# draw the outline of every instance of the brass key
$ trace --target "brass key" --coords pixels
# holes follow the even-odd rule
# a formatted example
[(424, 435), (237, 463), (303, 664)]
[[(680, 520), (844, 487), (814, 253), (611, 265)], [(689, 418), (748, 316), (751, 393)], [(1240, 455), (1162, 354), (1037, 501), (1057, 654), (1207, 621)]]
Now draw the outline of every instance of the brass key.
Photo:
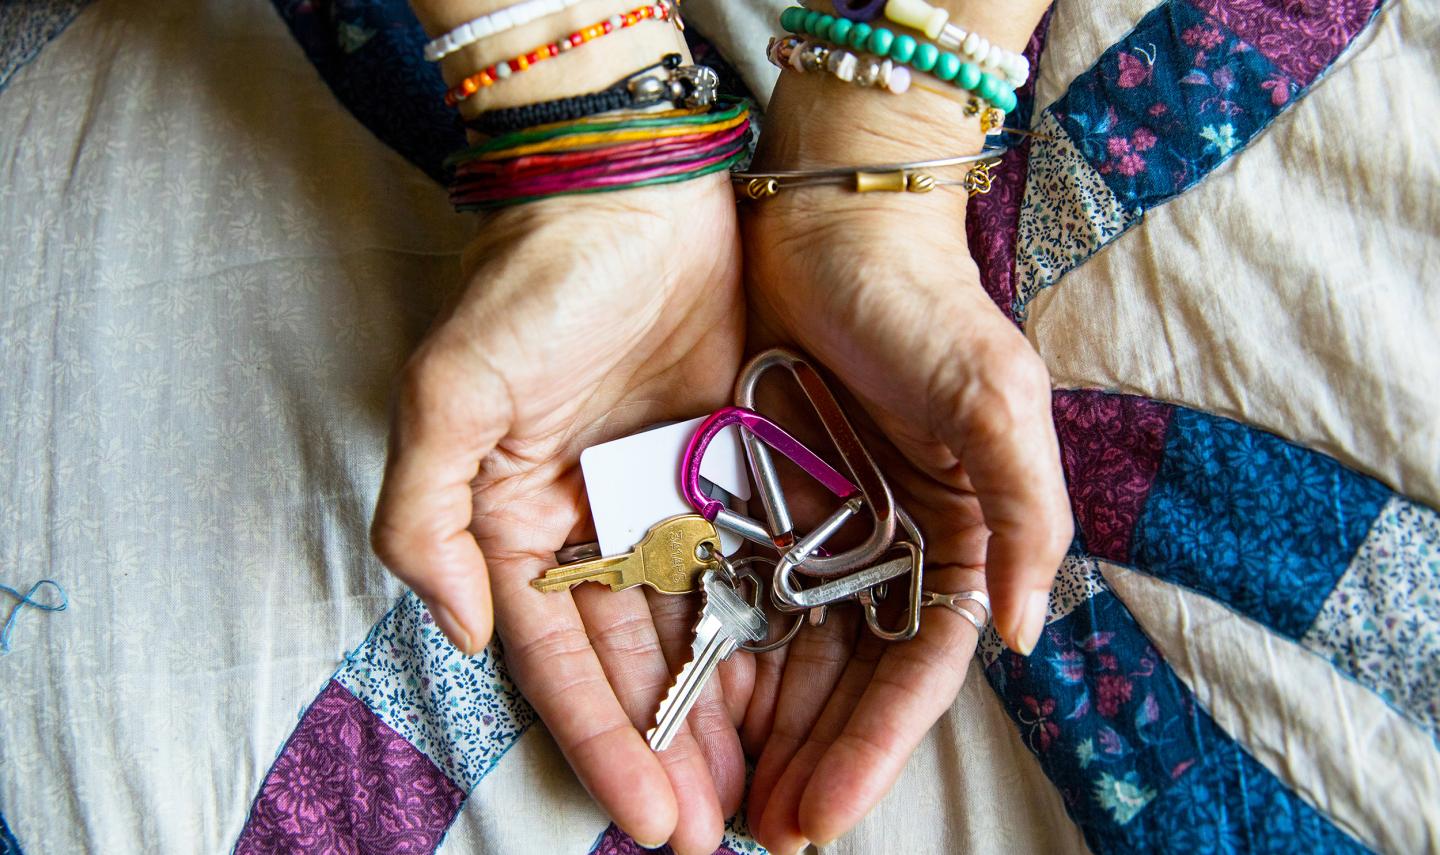
[(683, 594), (695, 591), (700, 574), (718, 565), (714, 558), (720, 548), (718, 534), (713, 524), (697, 514), (671, 517), (653, 526), (631, 552), (621, 555), (590, 559), (556, 567), (530, 584), (542, 592), (565, 590), (581, 582), (594, 581), (607, 584), (616, 592), (644, 584), (665, 594)]

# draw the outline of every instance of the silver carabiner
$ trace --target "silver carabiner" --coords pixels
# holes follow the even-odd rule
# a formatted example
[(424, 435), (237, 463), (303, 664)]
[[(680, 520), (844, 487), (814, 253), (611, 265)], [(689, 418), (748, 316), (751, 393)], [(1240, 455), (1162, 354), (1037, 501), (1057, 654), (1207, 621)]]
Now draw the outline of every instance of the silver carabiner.
[[(743, 368), (735, 388), (736, 406), (753, 409), (757, 384), (765, 371), (777, 366), (786, 368), (797, 381), (835, 446), (860, 493), (863, 508), (869, 512), (875, 524), (868, 538), (858, 546), (836, 555), (818, 555), (814, 549), (794, 564), (794, 569), (807, 575), (822, 577), (838, 576), (872, 564), (887, 550), (895, 536), (895, 506), (889, 486), (818, 371), (800, 355), (780, 347), (759, 353)], [(793, 531), (793, 524), (773, 460), (765, 442), (742, 430), (743, 443), (772, 534), (778, 542)]]

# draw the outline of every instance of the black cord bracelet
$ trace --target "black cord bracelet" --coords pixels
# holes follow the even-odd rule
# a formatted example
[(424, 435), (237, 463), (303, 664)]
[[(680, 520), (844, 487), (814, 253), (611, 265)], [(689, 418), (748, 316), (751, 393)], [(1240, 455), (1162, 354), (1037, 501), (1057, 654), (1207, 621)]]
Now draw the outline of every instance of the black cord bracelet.
[[(705, 66), (680, 66), (681, 57), (677, 52), (667, 55), (659, 62), (633, 72), (605, 89), (591, 93), (520, 106), (487, 111), (465, 122), (466, 126), (487, 135), (494, 136), (554, 122), (574, 120), (622, 109), (643, 107), (668, 100), (678, 107), (707, 107), (714, 103), (719, 80), (715, 71)], [(663, 70), (663, 75), (647, 74), (658, 69)]]

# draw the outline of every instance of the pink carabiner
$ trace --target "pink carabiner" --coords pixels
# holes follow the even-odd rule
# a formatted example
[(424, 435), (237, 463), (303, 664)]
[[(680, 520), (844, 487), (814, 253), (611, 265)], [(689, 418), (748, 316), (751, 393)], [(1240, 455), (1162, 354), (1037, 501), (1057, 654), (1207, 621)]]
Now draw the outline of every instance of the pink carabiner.
[(682, 460), (680, 476), (682, 496), (701, 516), (713, 522), (725, 507), (724, 503), (706, 495), (699, 484), (701, 463), (710, 443), (724, 428), (737, 424), (789, 459), (843, 501), (858, 494), (858, 488), (836, 470), (783, 429), (762, 415), (747, 408), (727, 406), (710, 415), (696, 430), (689, 441)]

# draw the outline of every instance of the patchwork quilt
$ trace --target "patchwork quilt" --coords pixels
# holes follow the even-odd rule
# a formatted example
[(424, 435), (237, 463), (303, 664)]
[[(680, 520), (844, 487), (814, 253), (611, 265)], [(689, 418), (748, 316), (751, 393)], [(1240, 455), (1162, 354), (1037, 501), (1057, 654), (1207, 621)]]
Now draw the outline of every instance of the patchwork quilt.
[[(20, 591), (47, 577), (67, 591), (65, 612), (16, 611), (0, 677), (0, 852), (639, 852), (589, 801), (506, 673), (501, 646), (464, 659), (368, 553), (365, 530), (381, 471), (388, 381), (454, 283), (471, 222), (448, 211), (437, 164), (459, 139), (404, 3), (378, 0), (213, 0), (155, 7), (140, 0), (12, 3), (1, 9), (0, 81), (0, 579)], [(1028, 46), (1035, 75), (1015, 119), (1036, 131), (1004, 156), (991, 193), (973, 199), (966, 227), (988, 292), (1044, 355), (1056, 383), (1053, 409), (1078, 528), (1037, 651), (1019, 658), (987, 632), (961, 699), (921, 747), (893, 794), (832, 852), (1419, 852), (1440, 850), (1440, 188), (1440, 8), (1395, 0), (1059, 0)], [(779, 2), (690, 0), (691, 14), (753, 92), (771, 86), (760, 50)], [(760, 853), (739, 816), (727, 828), (727, 851)]]

